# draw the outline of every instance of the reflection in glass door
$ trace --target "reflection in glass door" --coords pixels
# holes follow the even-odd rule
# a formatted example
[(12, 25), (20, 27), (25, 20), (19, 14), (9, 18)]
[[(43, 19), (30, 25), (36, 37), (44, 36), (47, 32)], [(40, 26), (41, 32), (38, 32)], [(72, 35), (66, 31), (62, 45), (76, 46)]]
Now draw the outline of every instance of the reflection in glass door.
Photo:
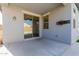
[(32, 36), (32, 30), (33, 32), (32, 27), (32, 22), (33, 24), (32, 20), (32, 16), (26, 15), (24, 15), (24, 38), (31, 38)]
[(39, 17), (32, 16), (25, 14), (24, 15), (24, 37), (25, 39), (35, 37), (39, 37)]

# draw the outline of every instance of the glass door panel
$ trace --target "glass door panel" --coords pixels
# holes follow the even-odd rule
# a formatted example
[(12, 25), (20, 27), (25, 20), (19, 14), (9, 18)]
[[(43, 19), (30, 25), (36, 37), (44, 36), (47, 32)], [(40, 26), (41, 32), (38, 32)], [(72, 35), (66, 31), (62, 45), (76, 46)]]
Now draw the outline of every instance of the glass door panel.
[(34, 15), (33, 20), (33, 37), (38, 37), (39, 35), (39, 17), (35, 17)]
[(26, 39), (27, 38), (31, 38), (32, 37), (32, 33), (33, 29), (32, 31), (32, 25), (33, 21), (32, 20), (32, 16), (26, 15), (24, 15), (24, 38)]

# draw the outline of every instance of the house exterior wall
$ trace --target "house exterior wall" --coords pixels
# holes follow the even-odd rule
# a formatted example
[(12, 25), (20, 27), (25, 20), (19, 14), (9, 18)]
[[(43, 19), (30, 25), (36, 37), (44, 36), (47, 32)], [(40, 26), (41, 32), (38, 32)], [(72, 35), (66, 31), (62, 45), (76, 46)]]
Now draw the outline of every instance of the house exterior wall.
[[(72, 39), (71, 43), (72, 41), (72, 44), (76, 43), (76, 42), (79, 37), (78, 33), (79, 35), (79, 12), (77, 6), (74, 4), (72, 4), (72, 12), (71, 16), (72, 14), (71, 25), (72, 23), (71, 30), (72, 28), (71, 32), (72, 36), (71, 34), (72, 38), (70, 39)], [(74, 24), (73, 20), (75, 19), (75, 28), (73, 28)], [(75, 14), (74, 12), (75, 9)]]
[[(23, 29), (24, 23), (23, 18), (23, 14), (19, 8), (13, 7), (7, 5), (3, 5), (2, 8), (3, 19), (4, 33), (4, 43), (7, 43), (20, 41), (24, 39), (24, 27)], [(16, 20), (13, 20), (14, 15), (16, 18)]]
[[(26, 40), (24, 38), (24, 13), (31, 15), (38, 16), (40, 20), (38, 21), (40, 22), (39, 29), (40, 29), (39, 32), (41, 38), (41, 27), (42, 27), (41, 23), (41, 19), (42, 19), (40, 15), (33, 13), (27, 11), (23, 9), (16, 6), (6, 5), (8, 4), (3, 4), (2, 7), (3, 23), (4, 29), (4, 43), (10, 43), (15, 42), (22, 41)], [(16, 20), (13, 20), (14, 15), (16, 18)], [(32, 38), (35, 39), (37, 38)]]
[[(44, 38), (58, 41), (70, 44), (76, 41), (76, 40), (78, 36), (79, 30), (78, 25), (79, 27), (79, 22), (78, 18), (79, 20), (78, 14), (79, 16), (79, 13), (75, 5), (76, 4), (64, 4), (66, 5), (57, 8), (50, 12), (49, 17), (49, 29), (43, 29), (43, 19), (41, 15), (39, 15), (41, 16), (37, 15), (38, 16), (40, 17), (40, 26), (39, 24), (40, 28), (38, 29), (40, 29), (39, 34), (40, 32), (40, 37)], [(24, 15), (23, 17), (24, 13), (26, 13), (31, 14), (36, 16), (36, 15), (37, 14), (33, 14), (28, 12), (24, 12), (23, 14), (22, 10), (23, 11), (21, 8), (12, 6), (4, 5), (2, 5), (2, 11), (3, 17), (4, 31), (4, 42), (10, 43), (11, 42), (23, 41), (24, 37)], [(56, 25), (56, 21), (57, 22), (61, 20), (70, 20), (70, 24), (61, 25), (60, 27), (60, 25)], [(73, 18), (77, 19), (76, 22), (76, 27), (77, 28), (73, 29)], [(74, 15), (73, 10), (73, 8), (75, 8), (77, 12), (78, 13)], [(16, 16), (16, 20), (14, 22), (13, 17), (14, 16)]]
[(71, 24), (67, 24), (63, 25), (59, 26), (61, 25), (56, 25), (56, 22), (62, 20), (70, 20), (71, 22), (71, 4), (65, 4), (65, 6), (62, 6), (56, 9), (51, 12), (50, 11), (49, 18), (49, 29), (43, 29), (42, 32), (42, 37), (45, 38), (54, 40), (66, 43), (71, 44)]

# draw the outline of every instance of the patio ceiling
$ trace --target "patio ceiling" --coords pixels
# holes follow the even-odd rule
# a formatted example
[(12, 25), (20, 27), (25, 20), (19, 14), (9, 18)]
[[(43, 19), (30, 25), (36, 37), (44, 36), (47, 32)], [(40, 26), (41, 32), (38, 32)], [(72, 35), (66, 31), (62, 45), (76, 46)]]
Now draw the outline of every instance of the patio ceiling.
[(12, 5), (18, 6), (28, 11), (33, 12), (39, 14), (43, 14), (48, 12), (61, 5), (63, 4), (60, 3), (9, 3)]

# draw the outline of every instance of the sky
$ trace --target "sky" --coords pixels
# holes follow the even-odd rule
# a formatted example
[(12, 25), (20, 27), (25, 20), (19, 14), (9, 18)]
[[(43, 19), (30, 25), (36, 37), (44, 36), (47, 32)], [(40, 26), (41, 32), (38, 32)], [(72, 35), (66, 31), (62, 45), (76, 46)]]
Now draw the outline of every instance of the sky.
[(0, 24), (2, 24), (2, 15), (0, 10)]
[(32, 25), (32, 20), (28, 20), (30, 19), (26, 20), (23, 22), (29, 24), (27, 25)]

